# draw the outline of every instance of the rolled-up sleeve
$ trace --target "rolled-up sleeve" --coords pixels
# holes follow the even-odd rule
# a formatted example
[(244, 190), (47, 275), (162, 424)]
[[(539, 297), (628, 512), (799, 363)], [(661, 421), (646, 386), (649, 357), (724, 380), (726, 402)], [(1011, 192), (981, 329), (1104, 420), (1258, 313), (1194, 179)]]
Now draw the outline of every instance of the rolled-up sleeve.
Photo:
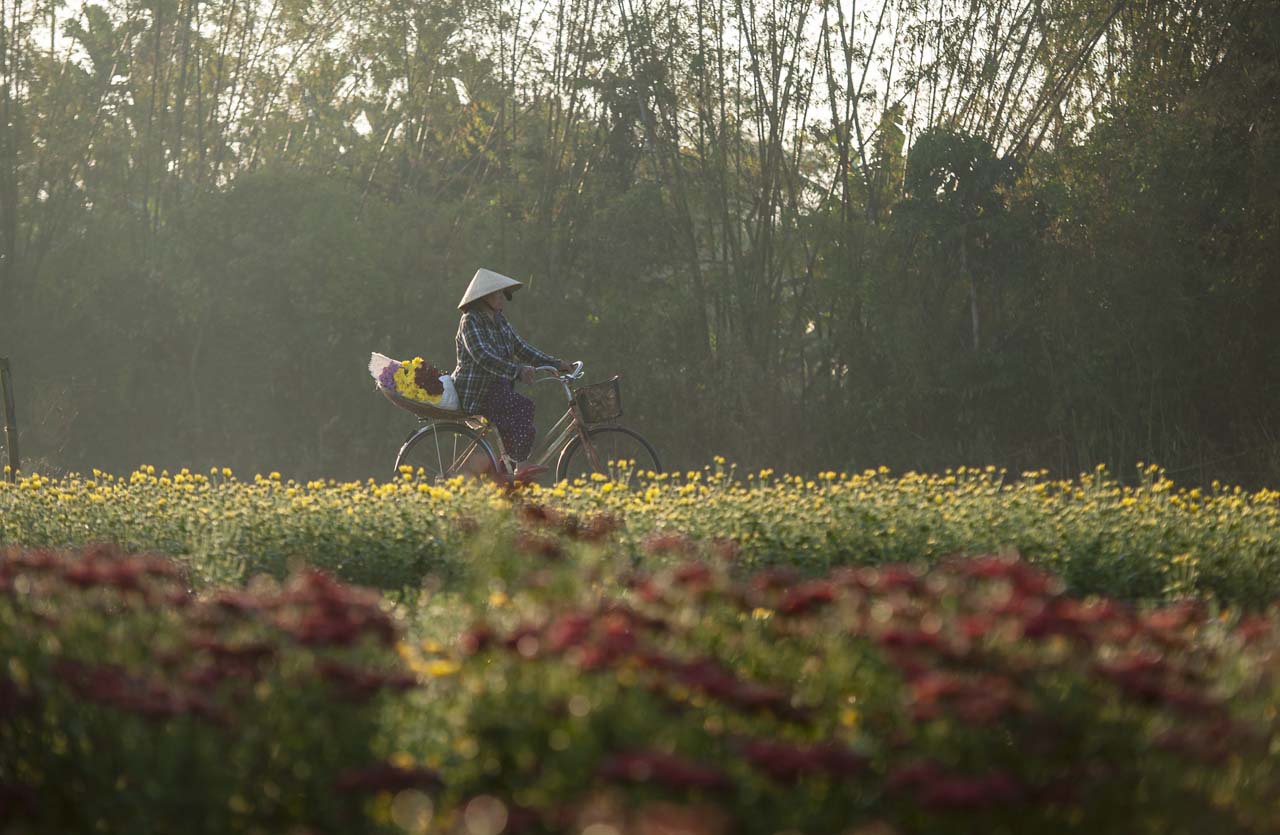
[(462, 329), (462, 339), (464, 348), (471, 356), (477, 365), (489, 373), (505, 379), (515, 379), (519, 372), (519, 366), (501, 355), (492, 344), (477, 316), (469, 315), (464, 317)]

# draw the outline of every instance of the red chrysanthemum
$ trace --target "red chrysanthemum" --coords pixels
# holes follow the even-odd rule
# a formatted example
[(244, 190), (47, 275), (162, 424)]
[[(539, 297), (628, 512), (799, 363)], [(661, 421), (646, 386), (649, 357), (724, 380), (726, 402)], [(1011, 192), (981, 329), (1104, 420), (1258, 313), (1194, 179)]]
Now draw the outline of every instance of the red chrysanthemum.
[(443, 394), (443, 386), (440, 380), (442, 372), (433, 365), (425, 364), (415, 370), (415, 384), (426, 391), (430, 395), (434, 397)]

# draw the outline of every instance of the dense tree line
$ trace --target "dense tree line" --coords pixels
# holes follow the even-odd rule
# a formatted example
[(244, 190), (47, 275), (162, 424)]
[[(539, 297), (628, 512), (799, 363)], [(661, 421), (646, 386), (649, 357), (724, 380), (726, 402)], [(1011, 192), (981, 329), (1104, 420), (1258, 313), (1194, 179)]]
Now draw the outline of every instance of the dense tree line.
[(13, 358), (26, 454), (46, 469), (230, 466), (302, 476), (383, 474), (410, 419), (373, 396), (363, 365), (371, 349), (452, 366), (457, 296), (480, 264), (527, 280), (512, 317), (535, 345), (589, 362), (594, 377), (622, 373), (627, 417), (682, 468), (720, 453), (749, 466), (937, 468), (976, 463), (1073, 473), (1102, 462), (1124, 472), (1138, 459), (1161, 461), (1183, 480), (1280, 478), (1280, 344), (1280, 17), (1269, 0), (841, 0), (145, 0), (69, 6), (55, 0), (3, 0), (0, 43), (0, 352)]

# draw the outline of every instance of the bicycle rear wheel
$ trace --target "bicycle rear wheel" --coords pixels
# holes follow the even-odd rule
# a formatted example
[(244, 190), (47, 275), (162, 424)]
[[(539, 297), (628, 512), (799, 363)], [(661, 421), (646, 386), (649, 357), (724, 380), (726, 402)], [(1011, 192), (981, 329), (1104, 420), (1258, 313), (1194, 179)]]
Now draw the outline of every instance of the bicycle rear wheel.
[(467, 472), (493, 472), (497, 467), (497, 457), (488, 442), (480, 432), (463, 423), (447, 422), (433, 422), (416, 431), (402, 446), (396, 458), (395, 468), (397, 472), (405, 465), (411, 466), (429, 481), (442, 481)]
[[(596, 450), (602, 473), (614, 480), (629, 480), (637, 471), (648, 471), (661, 472), (662, 468), (658, 455), (651, 444), (639, 434), (624, 427), (608, 426), (587, 430), (592, 444)], [(556, 471), (556, 481), (589, 478), (594, 471), (580, 437), (574, 437), (566, 446), (559, 458)]]

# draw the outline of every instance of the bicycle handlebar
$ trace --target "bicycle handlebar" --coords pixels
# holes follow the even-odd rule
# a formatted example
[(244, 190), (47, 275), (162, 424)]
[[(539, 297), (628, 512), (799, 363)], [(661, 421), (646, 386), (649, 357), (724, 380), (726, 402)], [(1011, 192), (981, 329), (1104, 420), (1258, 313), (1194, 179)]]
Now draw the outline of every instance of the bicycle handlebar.
[(576, 360), (573, 364), (573, 370), (564, 374), (560, 374), (559, 369), (553, 366), (541, 366), (534, 368), (535, 375), (542, 372), (551, 372), (546, 376), (536, 377), (534, 383), (556, 380), (565, 382), (580, 379), (583, 375), (583, 367), (584, 363)]

